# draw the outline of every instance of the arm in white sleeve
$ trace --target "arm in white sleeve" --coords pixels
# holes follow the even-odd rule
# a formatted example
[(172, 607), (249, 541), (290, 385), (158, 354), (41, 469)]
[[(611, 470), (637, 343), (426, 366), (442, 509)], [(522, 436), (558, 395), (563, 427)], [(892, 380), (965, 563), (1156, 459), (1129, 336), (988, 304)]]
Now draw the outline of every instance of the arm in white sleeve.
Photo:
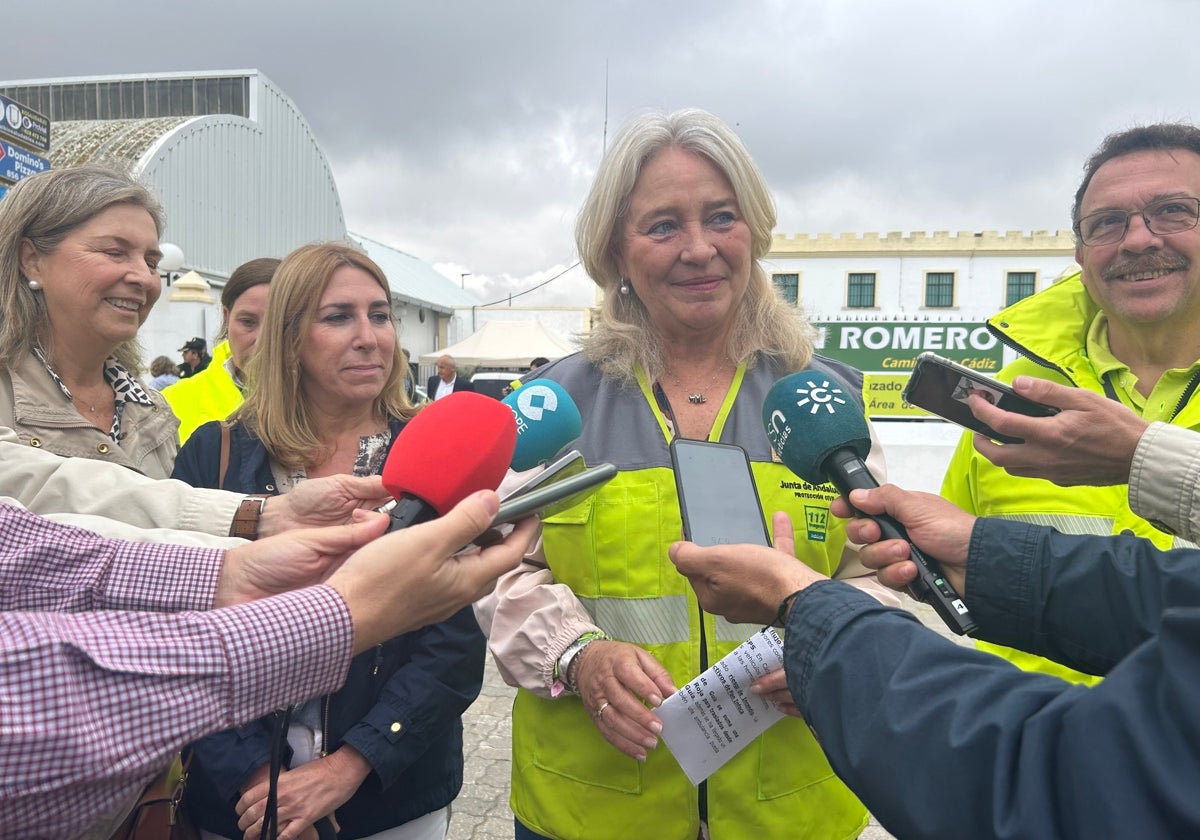
[(1130, 507), (1138, 515), (1166, 531), (1194, 542), (1200, 542), (1200, 435), (1193, 430), (1155, 421), (1146, 429), (1136, 447), (1131, 466), (1128, 489)]
[[(68, 515), (95, 515), (112, 520), (99, 530), (109, 536), (126, 536), (119, 523), (147, 529), (166, 528), (185, 531), (197, 531), (221, 537), (228, 537), (234, 514), (244, 495), (217, 490), (197, 489), (175, 480), (154, 480), (128, 469), (88, 459), (62, 457), (23, 444), (11, 429), (0, 426), (0, 494), (17, 500), (31, 511), (42, 515), (59, 514), (58, 521), (73, 522)], [(90, 521), (86, 527), (95, 528), (97, 523)]]

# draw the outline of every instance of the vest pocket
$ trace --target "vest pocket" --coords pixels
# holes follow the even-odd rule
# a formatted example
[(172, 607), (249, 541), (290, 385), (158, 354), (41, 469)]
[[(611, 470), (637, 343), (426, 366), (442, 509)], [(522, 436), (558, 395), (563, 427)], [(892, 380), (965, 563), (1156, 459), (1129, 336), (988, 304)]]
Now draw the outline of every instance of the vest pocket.
[(532, 743), (533, 764), (545, 772), (566, 778), (587, 786), (604, 788), (624, 794), (640, 794), (642, 786), (642, 764), (613, 748), (594, 727), (579, 702), (572, 700), (543, 701), (535, 698), (521, 698), (536, 701), (537, 726), (524, 727), (523, 733)]
[(679, 533), (665, 539), (660, 526), (665, 517), (658, 511), (662, 496), (656, 482), (644, 480), (630, 481), (630, 473), (622, 473), (585, 502), (544, 521), (545, 553), (556, 580), (566, 583), (582, 598), (655, 598), (663, 594), (662, 573), (666, 547), (670, 540), (679, 539)]
[[(791, 794), (827, 780), (836, 778), (815, 739), (802, 720), (787, 718), (773, 725), (766, 735), (759, 738), (759, 799), (770, 799)], [(799, 772), (800, 768), (805, 768), (808, 772)]]

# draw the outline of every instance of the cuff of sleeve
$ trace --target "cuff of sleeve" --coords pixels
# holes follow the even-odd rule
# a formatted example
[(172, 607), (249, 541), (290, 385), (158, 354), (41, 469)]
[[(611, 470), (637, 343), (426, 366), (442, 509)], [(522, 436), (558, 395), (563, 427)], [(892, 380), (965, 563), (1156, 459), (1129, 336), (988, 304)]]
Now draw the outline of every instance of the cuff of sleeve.
[(222, 537), (228, 537), (231, 524), (245, 495), (220, 490), (201, 488), (193, 488), (184, 484), (188, 492), (182, 496), (182, 504), (175, 527), (181, 530), (192, 530)]
[(105, 586), (104, 609), (164, 612), (201, 611), (211, 609), (225, 555), (225, 550), (192, 546), (157, 545), (157, 551), (150, 553), (142, 543), (127, 543), (118, 547)]
[(802, 714), (806, 713), (811, 679), (823, 653), (841, 629), (861, 614), (893, 610), (861, 591), (838, 581), (824, 580), (811, 585), (796, 595), (789, 613), (786, 628), (785, 661), (789, 688)]
[(224, 638), (232, 677), (229, 711), (231, 721), (247, 721), (280, 707), (334, 691), (344, 683), (350, 665), (353, 642), (353, 627), (349, 609), (334, 588), (322, 585), (263, 599), (239, 606), (211, 611), (208, 615)]
[[(1047, 530), (1043, 527), (1023, 522), (984, 517), (977, 519), (972, 532), (968, 554), (964, 600), (980, 628), (975, 637), (989, 641), (999, 641), (997, 634), (1003, 632), (1003, 628), (1020, 628), (1023, 633), (1033, 633), (1035, 620), (1030, 604), (1032, 565), (1031, 560), (1040, 554), (1038, 543)], [(1011, 638), (1003, 644), (1012, 645), (1020, 640)]]
[(1192, 539), (1196, 536), (1192, 530), (1193, 511), (1200, 507), (1200, 449), (1196, 445), (1196, 432), (1157, 421), (1150, 424), (1137, 444), (1132, 461), (1128, 486), (1129, 502), (1132, 511), (1166, 533)]

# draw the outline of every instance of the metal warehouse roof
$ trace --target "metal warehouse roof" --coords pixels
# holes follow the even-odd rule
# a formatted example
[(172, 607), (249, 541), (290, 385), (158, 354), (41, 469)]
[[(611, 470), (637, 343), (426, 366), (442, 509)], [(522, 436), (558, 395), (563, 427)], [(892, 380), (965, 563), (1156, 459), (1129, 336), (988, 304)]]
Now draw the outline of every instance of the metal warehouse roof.
[(453, 285), (453, 282), (419, 259), (407, 253), (359, 234), (348, 232), (348, 237), (355, 242), (383, 269), (393, 293), (403, 302), (409, 302), (445, 314), (453, 312), (454, 307), (478, 306), (483, 303), (475, 294)]

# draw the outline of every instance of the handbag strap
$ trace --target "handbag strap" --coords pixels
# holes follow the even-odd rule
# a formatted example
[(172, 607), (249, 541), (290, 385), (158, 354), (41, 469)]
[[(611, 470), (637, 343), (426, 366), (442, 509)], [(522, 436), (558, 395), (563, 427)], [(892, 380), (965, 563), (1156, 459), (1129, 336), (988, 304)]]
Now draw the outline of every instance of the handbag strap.
[(230, 423), (222, 421), (220, 425), (220, 432), (219, 473), (217, 487), (219, 489), (224, 489), (225, 479), (228, 467), (230, 450)]

